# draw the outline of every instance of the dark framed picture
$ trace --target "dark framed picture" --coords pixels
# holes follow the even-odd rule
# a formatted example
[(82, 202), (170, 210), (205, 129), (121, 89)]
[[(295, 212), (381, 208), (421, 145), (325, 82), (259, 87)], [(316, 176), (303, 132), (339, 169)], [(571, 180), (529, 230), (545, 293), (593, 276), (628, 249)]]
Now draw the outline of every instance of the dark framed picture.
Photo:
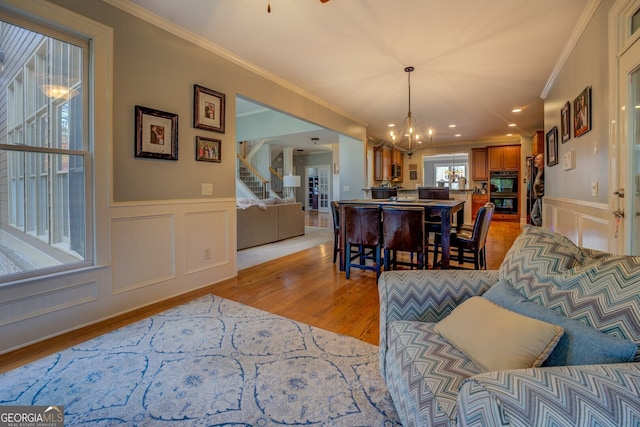
[(214, 162), (221, 163), (221, 140), (202, 137), (198, 136), (196, 139), (196, 160), (201, 161)]
[(561, 110), (561, 136), (562, 144), (566, 142), (571, 138), (570, 115), (570, 102), (567, 101), (564, 105)]
[(135, 147), (135, 156), (171, 160), (178, 160), (178, 115), (140, 106), (135, 106), (135, 124), (136, 128)]
[(579, 137), (591, 130), (591, 86), (588, 86), (577, 96), (573, 102), (573, 106), (574, 112), (573, 116), (574, 120), (574, 137)]
[(197, 128), (221, 133), (225, 133), (225, 94), (209, 89), (199, 85), (194, 85), (194, 127)]
[(556, 125), (546, 134), (546, 150), (547, 166), (553, 166), (558, 164), (558, 129)]

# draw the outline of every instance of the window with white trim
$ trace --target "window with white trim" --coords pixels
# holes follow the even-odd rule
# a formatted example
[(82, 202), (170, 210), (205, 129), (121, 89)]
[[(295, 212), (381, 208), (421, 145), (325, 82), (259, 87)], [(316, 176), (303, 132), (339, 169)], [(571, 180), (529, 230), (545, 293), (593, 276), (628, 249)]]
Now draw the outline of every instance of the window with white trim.
[(0, 132), (0, 282), (88, 266), (92, 263), (92, 250), (87, 245), (87, 237), (93, 231), (88, 208), (91, 198), (91, 177), (89, 173), (92, 154), (87, 134), (88, 112), (88, 42), (59, 32), (0, 15), (0, 55), (4, 56), (0, 70), (0, 129), (4, 128), (6, 132)]

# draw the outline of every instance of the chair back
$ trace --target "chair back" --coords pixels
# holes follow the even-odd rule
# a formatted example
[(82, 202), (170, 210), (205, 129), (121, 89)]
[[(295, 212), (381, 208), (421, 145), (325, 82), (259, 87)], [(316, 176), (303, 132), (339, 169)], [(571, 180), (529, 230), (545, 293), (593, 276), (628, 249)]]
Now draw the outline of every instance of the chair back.
[(489, 227), (492, 219), (492, 217), (495, 211), (495, 204), (492, 202), (488, 202), (480, 209), (485, 208), (484, 218), (482, 221), (478, 243), (478, 249), (484, 248), (488, 234)]
[(372, 189), (371, 187), (371, 198), (374, 199), (388, 199), (391, 197), (397, 197), (398, 192), (396, 188), (389, 188), (385, 187), (381, 188), (377, 188), (373, 187)]
[(376, 246), (380, 245), (381, 239), (381, 216), (379, 206), (363, 205), (353, 205), (345, 205), (344, 210), (345, 232), (346, 244), (350, 244), (370, 246)]
[(332, 201), (331, 204), (332, 217), (333, 219), (334, 231), (340, 230), (339, 229), (340, 225), (339, 218), (339, 206), (337, 201)]
[(487, 237), (489, 227), (495, 208), (495, 204), (489, 202), (479, 208), (474, 224), (470, 239), (469, 239), (478, 250), (483, 248)]
[(383, 240), (385, 249), (421, 253), (424, 251), (425, 243), (425, 210), (421, 207), (399, 207), (385, 206), (382, 208)]
[(429, 199), (446, 200), (450, 200), (450, 189), (447, 187), (418, 187), (418, 199)]

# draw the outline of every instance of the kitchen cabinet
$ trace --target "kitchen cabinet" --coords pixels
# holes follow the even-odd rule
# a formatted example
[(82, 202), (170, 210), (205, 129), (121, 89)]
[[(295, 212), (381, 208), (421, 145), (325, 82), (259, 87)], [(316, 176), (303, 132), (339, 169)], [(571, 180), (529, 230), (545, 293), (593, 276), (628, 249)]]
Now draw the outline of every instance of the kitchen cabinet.
[(511, 146), (502, 146), (488, 147), (488, 170), (505, 171), (511, 170), (514, 171), (519, 171), (520, 167), (520, 145), (515, 145)]
[(544, 153), (544, 132), (542, 131), (536, 131), (532, 137), (532, 152), (533, 156), (540, 153)]
[[(378, 147), (374, 149), (374, 181), (380, 181), (387, 180), (402, 181), (403, 179), (402, 175), (403, 153), (396, 149), (387, 147)], [(393, 173), (397, 171), (396, 176)]]
[(485, 194), (486, 195), (478, 194), (473, 194), (472, 197), (472, 201), (471, 205), (472, 209), (472, 220), (475, 220), (476, 217), (478, 212), (479, 208), (486, 204), (489, 200), (489, 195)]
[(472, 177), (473, 181), (488, 181), (487, 158), (488, 155), (487, 148), (472, 148), (471, 151)]

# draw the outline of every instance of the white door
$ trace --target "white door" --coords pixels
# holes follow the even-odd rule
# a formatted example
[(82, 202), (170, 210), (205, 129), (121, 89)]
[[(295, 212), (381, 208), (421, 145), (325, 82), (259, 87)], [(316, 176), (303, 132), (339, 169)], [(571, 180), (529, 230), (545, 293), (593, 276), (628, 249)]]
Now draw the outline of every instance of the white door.
[(619, 216), (618, 229), (618, 235), (622, 237), (624, 247), (618, 248), (626, 254), (640, 255), (640, 41), (636, 40), (620, 57), (619, 66), (620, 126), (617, 179), (619, 188), (623, 191), (624, 197), (614, 196), (612, 207), (625, 216)]
[(328, 165), (318, 167), (318, 212), (329, 212), (330, 204), (330, 166)]

